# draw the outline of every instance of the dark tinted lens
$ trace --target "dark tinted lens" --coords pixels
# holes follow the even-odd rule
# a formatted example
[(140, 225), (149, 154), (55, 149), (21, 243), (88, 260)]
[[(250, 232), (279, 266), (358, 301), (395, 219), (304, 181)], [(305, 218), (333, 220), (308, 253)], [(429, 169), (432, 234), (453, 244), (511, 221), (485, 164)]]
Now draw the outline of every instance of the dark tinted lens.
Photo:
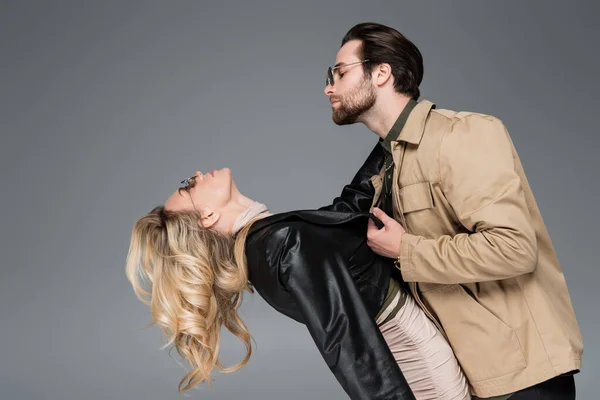
[(327, 84), (332, 85), (333, 85), (334, 81), (333, 71), (331, 67), (329, 67), (327, 71)]

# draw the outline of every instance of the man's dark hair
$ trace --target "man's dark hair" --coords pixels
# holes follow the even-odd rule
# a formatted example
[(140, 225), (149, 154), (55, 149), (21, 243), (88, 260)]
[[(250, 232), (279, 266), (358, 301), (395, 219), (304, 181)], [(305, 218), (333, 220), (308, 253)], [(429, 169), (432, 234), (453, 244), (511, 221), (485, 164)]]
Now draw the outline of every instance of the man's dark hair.
[(423, 61), (421, 53), (415, 45), (397, 30), (378, 23), (362, 23), (354, 26), (347, 32), (342, 41), (342, 46), (350, 40), (360, 40), (362, 44), (358, 54), (362, 60), (370, 60), (364, 64), (364, 75), (369, 76), (375, 66), (382, 63), (390, 64), (394, 81), (394, 87), (397, 92), (407, 95), (416, 100), (420, 97), (419, 86), (423, 77)]

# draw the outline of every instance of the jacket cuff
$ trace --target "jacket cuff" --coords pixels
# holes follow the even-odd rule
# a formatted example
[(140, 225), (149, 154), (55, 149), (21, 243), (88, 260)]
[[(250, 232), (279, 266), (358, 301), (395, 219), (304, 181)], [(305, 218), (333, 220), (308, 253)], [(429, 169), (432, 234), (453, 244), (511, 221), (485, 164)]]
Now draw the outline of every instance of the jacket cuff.
[(413, 249), (417, 243), (420, 239), (420, 237), (406, 233), (404, 233), (401, 238), (400, 255), (399, 254), (400, 268), (401, 274), (405, 282), (412, 282), (416, 281), (416, 267), (413, 262), (412, 257)]

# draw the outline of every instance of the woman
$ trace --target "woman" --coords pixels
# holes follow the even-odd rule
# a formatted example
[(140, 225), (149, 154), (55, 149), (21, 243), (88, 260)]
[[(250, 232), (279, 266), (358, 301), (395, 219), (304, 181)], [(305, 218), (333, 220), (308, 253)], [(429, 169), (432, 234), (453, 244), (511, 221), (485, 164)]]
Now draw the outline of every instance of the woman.
[[(189, 361), (193, 369), (179, 384), (180, 391), (187, 390), (205, 380), (210, 383), (209, 375), (215, 365), (222, 371), (231, 372), (244, 366), (251, 355), (250, 334), (237, 313), (244, 289), (250, 292), (256, 289), (267, 302), (278, 311), (306, 325), (327, 364), (350, 397), (356, 399), (470, 399), (466, 381), (448, 344), (392, 276), (394, 270), (392, 260), (378, 256), (367, 246), (365, 235), (369, 214), (331, 211), (298, 211), (271, 215), (265, 206), (242, 195), (235, 185), (228, 168), (202, 175), (197, 172), (161, 206), (139, 219), (134, 227), (125, 271), (138, 297), (150, 305), (153, 317), (182, 356)], [(246, 357), (236, 366), (226, 369), (218, 361), (219, 338), (222, 325), (243, 341), (247, 349)], [(145, 280), (152, 284), (149, 291), (142, 286)]]

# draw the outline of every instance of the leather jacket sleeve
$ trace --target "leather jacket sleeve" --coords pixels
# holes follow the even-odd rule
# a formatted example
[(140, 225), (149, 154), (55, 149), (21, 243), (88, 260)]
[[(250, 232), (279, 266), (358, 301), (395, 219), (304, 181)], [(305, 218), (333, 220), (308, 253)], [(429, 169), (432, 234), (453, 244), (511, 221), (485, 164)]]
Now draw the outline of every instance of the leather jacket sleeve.
[[(338, 257), (328, 244), (326, 234), (320, 229), (295, 228), (291, 225), (286, 233), (280, 260), (280, 282), (293, 297), (305, 323), (317, 347), (328, 366), (351, 399), (362, 400), (415, 399), (404, 377), (380, 331), (367, 309), (342, 257)], [(329, 251), (319, 251), (326, 247)]]
[(319, 208), (319, 210), (339, 211), (348, 212), (368, 212), (371, 206), (375, 191), (371, 182), (371, 177), (378, 174), (382, 167), (385, 157), (385, 151), (382, 145), (378, 142), (367, 158), (365, 162), (355, 175), (350, 184), (344, 187), (340, 196), (334, 199), (332, 204)]

